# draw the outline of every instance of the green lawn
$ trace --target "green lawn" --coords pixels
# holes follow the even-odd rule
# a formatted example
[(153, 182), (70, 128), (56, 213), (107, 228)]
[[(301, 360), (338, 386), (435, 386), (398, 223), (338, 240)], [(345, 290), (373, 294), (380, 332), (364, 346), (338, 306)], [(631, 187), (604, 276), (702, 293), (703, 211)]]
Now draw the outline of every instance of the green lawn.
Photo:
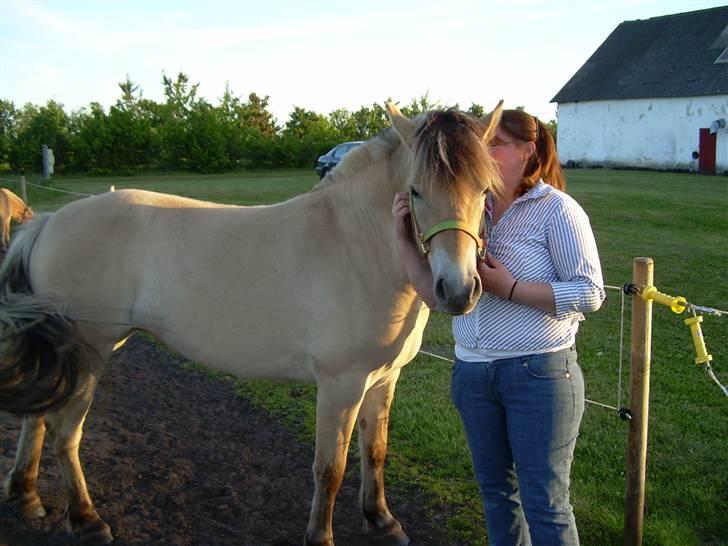
[[(692, 303), (728, 310), (728, 178), (666, 173), (598, 170), (568, 170), (569, 192), (583, 205), (590, 217), (599, 247), (606, 284), (619, 286), (631, 280), (633, 257), (648, 256), (655, 259), (655, 286), (668, 294), (685, 296)], [(663, 306), (653, 307), (652, 374), (645, 528), (645, 545), (728, 545), (728, 401), (702, 368), (693, 364), (694, 352), (689, 330), (680, 317)], [(452, 536), (473, 544), (485, 544), (480, 504), (459, 420), (449, 401), (449, 364), (421, 355), (403, 371), (392, 413), (387, 480), (410, 492), (415, 486), (434, 514), (446, 513), (445, 521)], [(628, 426), (610, 410), (588, 403), (577, 447), (573, 475), (573, 501), (583, 545), (610, 546), (622, 543), (625, 459)], [(200, 176), (186, 174), (107, 178), (55, 178), (52, 186), (82, 193), (99, 193), (111, 186), (145, 188), (220, 202), (252, 204), (273, 203), (310, 189), (318, 181), (310, 170)], [(618, 403), (620, 292), (610, 290), (603, 308), (582, 324), (578, 344), (589, 399), (614, 406)], [(288, 424), (305, 424), (302, 440), (313, 442), (315, 387), (307, 385), (238, 381), (238, 390)], [(705, 317), (703, 332), (718, 378), (728, 384), (728, 317)], [(436, 313), (425, 331), (425, 348), (451, 357), (450, 318)], [(53, 210), (74, 196), (54, 196), (45, 189), (32, 188), (28, 198), (35, 210)], [(621, 404), (628, 405), (630, 301), (626, 299)], [(353, 453), (348, 472), (355, 472), (357, 455)], [(395, 514), (406, 523), (408, 514)]]

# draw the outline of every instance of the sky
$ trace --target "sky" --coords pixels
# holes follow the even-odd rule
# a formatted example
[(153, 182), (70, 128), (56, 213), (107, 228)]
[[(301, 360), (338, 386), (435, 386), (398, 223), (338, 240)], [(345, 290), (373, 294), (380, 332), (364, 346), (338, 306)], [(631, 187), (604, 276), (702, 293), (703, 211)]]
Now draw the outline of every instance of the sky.
[(269, 98), (269, 109), (282, 125), (295, 105), (324, 114), (340, 108), (354, 110), (391, 99), (403, 106), (424, 95), (443, 106), (479, 104), (490, 110), (502, 98), (507, 108), (521, 107), (544, 120), (556, 119), (556, 105), (549, 101), (621, 22), (720, 6), (726, 1), (690, 0), (453, 0), (439, 1), (417, 0), (264, 0), (136, 0), (0, 0), (0, 99), (13, 101), (18, 108), (28, 102), (41, 106), (52, 99), (63, 104), (68, 113), (98, 101), (108, 109), (121, 95), (118, 83), (129, 77), (142, 91), (144, 98), (163, 102), (162, 77), (184, 73), (199, 86), (198, 95), (216, 105), (228, 85), (233, 94), (246, 98), (252, 92)]

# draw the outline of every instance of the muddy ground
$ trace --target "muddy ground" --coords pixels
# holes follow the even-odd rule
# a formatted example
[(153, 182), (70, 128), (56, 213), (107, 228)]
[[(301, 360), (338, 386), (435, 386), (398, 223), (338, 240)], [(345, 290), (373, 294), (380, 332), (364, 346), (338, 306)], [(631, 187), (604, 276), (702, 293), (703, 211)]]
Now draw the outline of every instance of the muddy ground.
[[(301, 544), (307, 522), (313, 486), (312, 476), (313, 446), (303, 444), (265, 412), (236, 395), (231, 385), (182, 367), (183, 359), (136, 335), (115, 354), (100, 387), (86, 423), (81, 455), (91, 495), (101, 516), (110, 524), (117, 545), (284, 546)], [(49, 514), (45, 519), (30, 523), (18, 520), (13, 507), (0, 501), (0, 546), (60, 546), (78, 544), (63, 529), (64, 498), (58, 468), (47, 445), (41, 463), (39, 490)], [(430, 518), (423, 504), (424, 494), (412, 486), (388, 487), (389, 509), (401, 521), (414, 546), (451, 546), (442, 533), (447, 507)], [(334, 527), (337, 546), (361, 546), (373, 544), (359, 534), (358, 472), (350, 470), (337, 498)], [(20, 424), (18, 418), (0, 414), (0, 471), (3, 477), (12, 465)]]

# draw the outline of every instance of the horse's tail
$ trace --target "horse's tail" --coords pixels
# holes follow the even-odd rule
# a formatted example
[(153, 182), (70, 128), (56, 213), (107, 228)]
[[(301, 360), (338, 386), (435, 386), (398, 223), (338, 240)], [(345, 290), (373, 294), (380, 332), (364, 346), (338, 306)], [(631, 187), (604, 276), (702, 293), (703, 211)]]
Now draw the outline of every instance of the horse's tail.
[(41, 413), (62, 406), (76, 390), (84, 354), (88, 349), (82, 340), (74, 323), (64, 315), (63, 306), (53, 299), (33, 294), (29, 273), (30, 257), (34, 244), (50, 216), (38, 217), (20, 229), (0, 267), (0, 410), (21, 414)]

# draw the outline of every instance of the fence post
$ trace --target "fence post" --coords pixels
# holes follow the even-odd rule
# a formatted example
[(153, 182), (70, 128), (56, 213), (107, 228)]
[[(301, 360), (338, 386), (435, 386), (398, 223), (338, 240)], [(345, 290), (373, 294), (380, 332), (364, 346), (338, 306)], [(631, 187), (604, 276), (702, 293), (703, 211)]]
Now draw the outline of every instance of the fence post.
[[(630, 400), (629, 406), (632, 417), (629, 423), (629, 433), (627, 454), (624, 539), (624, 546), (638, 546), (642, 544), (643, 530), (648, 428), (650, 377), (652, 309), (652, 300), (645, 301), (635, 294), (632, 301)], [(633, 259), (633, 284), (640, 289), (653, 284), (653, 259), (641, 257)]]
[(28, 204), (27, 193), (26, 180), (24, 175), (21, 175), (20, 180), (20, 188), (21, 196), (22, 200), (26, 203), (26, 206)]

